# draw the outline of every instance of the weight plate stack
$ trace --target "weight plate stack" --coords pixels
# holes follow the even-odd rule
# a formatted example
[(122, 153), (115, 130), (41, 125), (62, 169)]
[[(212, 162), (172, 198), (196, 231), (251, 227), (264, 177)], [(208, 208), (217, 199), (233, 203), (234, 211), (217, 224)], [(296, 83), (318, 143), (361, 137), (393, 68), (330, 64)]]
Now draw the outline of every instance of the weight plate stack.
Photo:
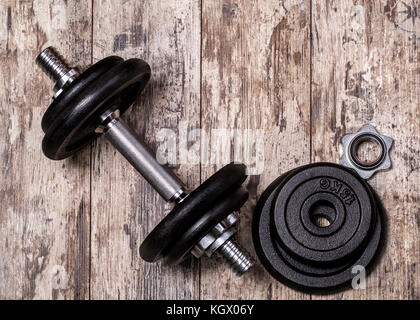
[(263, 265), (274, 278), (300, 290), (321, 291), (346, 285), (355, 277), (360, 269), (354, 266), (367, 267), (372, 261), (379, 247), (381, 234), (380, 206), (370, 186), (354, 172), (342, 166), (330, 163), (316, 163), (297, 168), (284, 174), (274, 181), (264, 192), (258, 202), (253, 221), (253, 238), (256, 251)]
[(222, 168), (214, 174), (196, 189), (189, 194), (184, 201), (176, 205), (168, 215), (153, 229), (140, 246), (140, 254), (143, 259), (149, 262), (154, 262), (162, 258), (166, 263), (170, 265), (179, 263), (197, 242), (204, 236), (219, 222), (224, 219), (227, 215), (240, 208), (248, 198), (248, 193), (243, 191), (240, 187), (246, 178), (246, 165), (231, 163)]

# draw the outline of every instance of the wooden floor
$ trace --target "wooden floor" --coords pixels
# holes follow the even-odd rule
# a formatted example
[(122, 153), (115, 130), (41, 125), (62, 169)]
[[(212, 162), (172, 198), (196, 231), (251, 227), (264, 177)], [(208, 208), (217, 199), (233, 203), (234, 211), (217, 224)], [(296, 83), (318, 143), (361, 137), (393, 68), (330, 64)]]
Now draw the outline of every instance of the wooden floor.
[[(358, 1), (283, 1), (279, 0), (243, 1), (180, 0), (176, 1), (95, 0), (89, 1), (19, 1), (5, 0), (0, 2), (0, 136), (2, 140), (0, 152), (0, 299), (7, 299), (285, 299), (419, 299), (420, 137), (420, 0)], [(365, 123), (371, 123), (382, 133), (394, 139), (392, 171), (379, 173), (370, 182), (382, 200), (386, 211), (388, 241), (380, 263), (368, 278), (366, 290), (348, 290), (334, 295), (318, 296), (297, 292), (272, 279), (260, 265), (240, 279), (219, 259), (186, 262), (176, 268), (144, 263), (138, 253), (139, 244), (170, 208), (105, 140), (100, 139), (74, 157), (60, 162), (49, 161), (41, 152), (41, 118), (51, 100), (52, 84), (33, 63), (37, 52), (52, 44), (73, 64), (84, 67), (108, 55), (142, 58), (150, 63), (153, 73), (151, 83), (126, 118), (154, 149), (158, 148), (157, 134), (163, 127), (178, 131), (181, 124), (189, 130), (201, 128), (207, 133), (218, 128), (264, 130), (264, 169), (261, 176), (253, 176), (245, 183), (251, 197), (241, 211), (239, 241), (255, 255), (250, 234), (252, 213), (259, 195), (279, 174), (297, 166), (318, 161), (339, 162), (342, 151), (340, 139), (344, 134), (356, 131)], [(176, 169), (176, 174), (192, 189), (222, 166), (184, 161)], [(201, 140), (201, 149), (217, 154), (220, 150), (214, 150)]]

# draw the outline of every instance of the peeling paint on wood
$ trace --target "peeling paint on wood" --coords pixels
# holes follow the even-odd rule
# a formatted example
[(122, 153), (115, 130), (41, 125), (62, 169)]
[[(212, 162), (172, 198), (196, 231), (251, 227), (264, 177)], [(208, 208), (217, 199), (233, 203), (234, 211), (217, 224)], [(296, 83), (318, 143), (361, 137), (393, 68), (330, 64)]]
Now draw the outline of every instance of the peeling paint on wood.
[[(61, 1), (42, 2), (20, 1), (2, 1), (0, 5), (1, 22), (0, 27), (0, 72), (2, 79), (0, 86), (0, 104), (1, 124), (0, 135), (3, 139), (0, 154), (1, 171), (0, 176), (0, 276), (0, 299), (89, 299), (89, 199), (89, 149), (63, 162), (55, 162), (43, 157), (41, 150), (42, 130), (40, 125), (42, 115), (51, 101), (53, 84), (35, 65), (35, 56), (47, 45), (55, 45), (70, 62), (83, 65), (90, 62), (90, 34), (91, 8), (89, 3), (65, 4)], [(60, 25), (51, 23), (51, 19), (63, 21)], [(58, 281), (64, 277), (67, 281)]]
[[(149, 63), (152, 69), (152, 77), (148, 86), (124, 118), (146, 141), (155, 152), (158, 129), (163, 128), (177, 128), (180, 121), (186, 121), (192, 125), (198, 126), (200, 121), (200, 105), (199, 101), (200, 89), (200, 10), (199, 1), (155, 2), (123, 1), (110, 1), (94, 2), (93, 55), (96, 60), (114, 53), (127, 58), (135, 57), (143, 59)], [(92, 235), (91, 294), (92, 299), (162, 299), (166, 298), (179, 299), (198, 298), (199, 272), (198, 263), (190, 260), (185, 266), (167, 267), (156, 264), (145, 263), (139, 256), (139, 246), (147, 234), (171, 209), (123, 157), (116, 153), (112, 146), (103, 139), (94, 143), (92, 173)], [(176, 173), (191, 189), (199, 183), (199, 166), (184, 164)], [(115, 11), (115, 5), (120, 9), (114, 14), (108, 14)]]
[[(312, 119), (316, 122), (312, 122), (312, 161), (333, 161), (338, 162), (342, 152), (340, 137), (346, 133), (355, 132), (366, 123), (372, 123), (379, 132), (394, 139), (394, 145), (390, 155), (394, 166), (391, 171), (379, 173), (370, 181), (383, 203), (385, 210), (384, 214), (387, 225), (387, 244), (379, 264), (367, 280), (367, 290), (351, 290), (327, 297), (337, 299), (419, 299), (419, 283), (418, 276), (419, 252), (419, 226), (415, 222), (420, 215), (419, 196), (420, 173), (418, 167), (420, 116), (419, 110), (420, 92), (418, 82), (419, 54), (410, 42), (410, 33), (395, 24), (396, 18), (401, 12), (397, 7), (404, 6), (401, 1), (347, 1), (328, 3), (318, 1), (312, 13), (313, 26), (317, 25), (318, 39), (313, 44), (315, 49), (312, 58)], [(412, 195), (417, 200), (411, 201), (400, 199), (402, 195)], [(420, 19), (416, 19), (417, 31), (420, 31)], [(420, 5), (420, 1), (413, 1), (416, 6)], [(343, 42), (342, 38), (351, 39)]]

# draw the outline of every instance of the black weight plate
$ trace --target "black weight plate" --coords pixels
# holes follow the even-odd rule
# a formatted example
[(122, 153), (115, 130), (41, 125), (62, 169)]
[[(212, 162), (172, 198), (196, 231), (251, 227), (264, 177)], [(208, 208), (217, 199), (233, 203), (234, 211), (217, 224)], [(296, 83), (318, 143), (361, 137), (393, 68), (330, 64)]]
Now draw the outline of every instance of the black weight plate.
[(335, 274), (344, 270), (349, 266), (349, 261), (344, 261), (340, 263), (336, 263), (332, 265), (326, 265), (308, 264), (295, 259), (293, 256), (289, 255), (287, 251), (282, 248), (277, 242), (274, 242), (275, 249), (277, 250), (279, 256), (281, 256), (285, 263), (295, 270), (299, 270), (300, 273), (316, 276), (326, 276), (330, 275)]
[[(255, 249), (259, 258), (263, 265), (274, 278), (290, 286), (300, 290), (319, 292), (348, 284), (355, 275), (352, 271), (354, 266), (359, 265), (364, 267), (368, 267), (372, 261), (378, 249), (381, 236), (381, 221), (378, 206), (374, 205), (373, 214), (376, 217), (373, 229), (370, 231), (368, 239), (361, 246), (356, 249), (349, 258), (322, 265), (311, 263), (306, 260), (297, 259), (293, 253), (279, 244), (278, 238), (275, 234), (277, 231), (272, 219), (275, 208), (275, 200), (281, 190), (290, 178), (302, 168), (298, 168), (279, 177), (267, 188), (259, 199), (253, 219), (253, 227), (252, 232)], [(305, 166), (303, 168), (318, 165), (317, 164)], [(372, 193), (370, 187), (366, 184), (370, 193)]]
[(182, 234), (180, 238), (174, 241), (171, 246), (161, 253), (165, 264), (171, 265), (180, 263), (188, 255), (195, 244), (209, 232), (215, 225), (225, 219), (228, 215), (242, 207), (242, 205), (248, 200), (248, 193), (240, 187), (227, 195), (223, 196), (217, 200), (216, 204), (203, 213), (199, 219), (187, 230)]
[(172, 210), (148, 235), (140, 246), (140, 254), (143, 259), (149, 262), (153, 262), (159, 260), (163, 251), (168, 247), (196, 222), (200, 219), (201, 215), (212, 207), (217, 199), (223, 195), (229, 193), (233, 189), (238, 187), (246, 180), (246, 165), (240, 164), (230, 163), (218, 171), (192, 192), (179, 204), (175, 206)]
[[(312, 265), (304, 264), (292, 258), (277, 242), (273, 242), (273, 246), (279, 255), (284, 259), (286, 264), (290, 265), (292, 269), (297, 269), (304, 273), (308, 273), (316, 275), (326, 275), (340, 271), (344, 269), (347, 264), (343, 265), (325, 266), (320, 267)], [(264, 191), (257, 204), (256, 213), (254, 217), (253, 227), (257, 225), (257, 212), (259, 216), (263, 210), (262, 205), (268, 203), (273, 204), (273, 198), (279, 193), (274, 191), (276, 189), (280, 189), (279, 184), (285, 181), (287, 176), (293, 175), (300, 168), (292, 170), (282, 175), (270, 184), (270, 186)], [(259, 236), (256, 230), (258, 228), (253, 228), (253, 232), (254, 244), (256, 246), (256, 250), (258, 254), (264, 251), (261, 248), (260, 242), (256, 240)], [(265, 258), (260, 257), (260, 261)], [(266, 199), (270, 196), (270, 200)]]
[(41, 124), (43, 131), (46, 132), (52, 123), (62, 111), (67, 109), (69, 103), (88, 86), (102, 75), (113, 67), (125, 61), (120, 57), (114, 56), (110, 56), (103, 59), (94, 64), (82, 73), (56, 98), (53, 101), (45, 112), (42, 119)]
[[(275, 200), (275, 206), (272, 211), (273, 217), (280, 243), (300, 258), (317, 263), (327, 263), (340, 260), (351, 254), (364, 243), (375, 223), (372, 204), (374, 199), (366, 183), (347, 169), (336, 164), (316, 163), (318, 164), (301, 167), (291, 177), (287, 178)], [(309, 222), (310, 218), (309, 206), (305, 206), (305, 202), (314, 198), (314, 203), (327, 202), (334, 206), (337, 217), (329, 227), (318, 227), (313, 223)]]
[(63, 159), (73, 154), (98, 135), (94, 131), (100, 123), (99, 116), (108, 110), (113, 111), (117, 109), (122, 113), (133, 103), (139, 93), (146, 85), (150, 77), (150, 68), (147, 63), (139, 59), (129, 59), (113, 67), (96, 80), (88, 85), (68, 103), (66, 108), (59, 114), (49, 127), (44, 137), (42, 146), (45, 155), (50, 158), (56, 160)]
[(367, 245), (357, 258), (347, 264), (327, 266), (325, 270), (318, 266), (307, 265), (303, 268), (299, 270), (299, 261), (290, 262), (288, 259), (294, 260), (289, 256), (282, 256), (281, 253), (272, 241), (269, 220), (270, 212), (266, 208), (262, 211), (256, 211), (253, 221), (253, 239), (256, 251), (259, 258), (263, 265), (275, 279), (299, 290), (308, 291), (328, 289), (342, 286), (348, 284), (355, 275), (352, 271), (353, 266), (360, 265), (367, 268), (374, 257), (377, 251), (380, 239), (381, 229), (381, 222), (378, 216), (377, 221), (371, 238)]

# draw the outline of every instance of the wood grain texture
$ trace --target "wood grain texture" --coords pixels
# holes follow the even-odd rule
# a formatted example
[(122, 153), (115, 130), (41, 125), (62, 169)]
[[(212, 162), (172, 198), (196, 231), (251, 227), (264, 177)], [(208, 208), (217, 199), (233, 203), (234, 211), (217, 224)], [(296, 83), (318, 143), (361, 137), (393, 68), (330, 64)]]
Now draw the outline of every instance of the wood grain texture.
[[(154, 152), (157, 147), (158, 133), (162, 128), (171, 129), (178, 135), (179, 123), (186, 123), (188, 128), (198, 127), (200, 119), (200, 10), (199, 1), (184, 1), (175, 2), (94, 1), (93, 55), (95, 61), (111, 54), (144, 59), (150, 63), (152, 70), (152, 78), (149, 85), (125, 118), (134, 130), (141, 135)], [(92, 260), (91, 297), (95, 299), (169, 299), (185, 299), (198, 298), (199, 275), (198, 262), (191, 260), (182, 266), (166, 267), (159, 264), (149, 264), (142, 261), (139, 255), (139, 246), (146, 236), (169, 211), (170, 207), (112, 146), (101, 138), (95, 145), (93, 152), (92, 181)], [(199, 165), (184, 163), (180, 169), (175, 171), (191, 189), (199, 184)]]
[[(245, 148), (250, 148), (254, 156), (236, 158), (236, 153), (221, 163), (206, 165), (205, 161), (202, 168), (203, 180), (222, 165), (234, 160), (242, 160), (262, 176), (253, 176), (244, 184), (250, 193), (250, 200), (241, 210), (241, 224), (239, 228), (239, 242), (254, 254), (251, 236), (251, 218), (257, 199), (264, 189), (280, 174), (298, 165), (307, 163), (310, 159), (310, 132), (309, 128), (310, 116), (310, 89), (308, 80), (310, 76), (310, 18), (309, 1), (264, 1), (204, 1), (202, 12), (202, 127), (209, 137), (213, 130), (223, 128), (246, 130), (264, 129), (263, 146), (263, 170), (256, 170), (254, 159), (257, 152), (262, 146), (255, 142), (255, 136), (244, 137), (241, 146), (242, 155), (246, 154)], [(201, 298), (206, 299), (249, 299), (308, 298), (309, 296), (292, 290), (273, 280), (260, 265), (239, 279), (221, 259), (203, 260), (201, 272)], [(202, 146), (223, 159), (222, 153), (226, 153), (226, 148), (209, 139), (208, 145)], [(226, 137), (232, 146), (235, 138)], [(214, 269), (218, 274), (218, 280), (214, 281)]]
[(410, 18), (408, 8), (418, 7), (420, 2), (384, 1), (313, 1), (312, 8), (313, 53), (312, 58), (312, 161), (324, 160), (338, 162), (342, 153), (340, 137), (347, 133), (355, 132), (365, 124), (370, 122), (381, 133), (395, 139), (391, 155), (393, 166), (391, 171), (378, 173), (370, 182), (378, 194), (385, 208), (384, 217), (386, 221), (386, 246), (379, 264), (368, 278), (366, 290), (350, 290), (328, 298), (357, 299), (419, 299), (419, 281), (418, 277), (419, 265), (419, 165), (420, 143), (419, 139), (420, 117), (419, 109), (420, 95), (420, 50), (417, 43), (420, 36), (420, 20), (418, 16)]
[(2, 139), (1, 153), (0, 224), (0, 299), (54, 299), (58, 298), (77, 299), (89, 298), (89, 152), (83, 152), (71, 159), (61, 162), (54, 162), (44, 157), (40, 150), (43, 134), (40, 123), (43, 114), (51, 100), (53, 84), (35, 65), (35, 56), (47, 45), (56, 45), (69, 61), (85, 64), (90, 62), (90, 5), (84, 1), (74, 1), (66, 4), (61, 1), (43, 2), (2, 1), (0, 5), (1, 22), (0, 27), (1, 40), (0, 67), (1, 80), (0, 87), (0, 135)]
[[(249, 1), (219, 0), (144, 1), (126, 0), (11, 1), (0, 2), (0, 114), (1, 160), (0, 213), (0, 299), (358, 299), (419, 299), (420, 130), (420, 0), (336, 1), (285, 0)], [(48, 160), (41, 152), (41, 118), (51, 98), (53, 84), (33, 63), (38, 52), (49, 45), (55, 46), (70, 63), (84, 67), (108, 55), (143, 58), (152, 66), (152, 78), (149, 85), (124, 118), (154, 151), (162, 147), (170, 132), (175, 139), (177, 152), (174, 169), (190, 190), (231, 160), (247, 162), (253, 175), (244, 183), (251, 197), (240, 212), (239, 243), (254, 254), (250, 231), (252, 213), (263, 190), (280, 174), (299, 165), (319, 161), (339, 162), (342, 151), (340, 139), (344, 134), (357, 131), (364, 123), (371, 123), (382, 133), (393, 138), (392, 171), (378, 173), (370, 182), (385, 206), (387, 244), (378, 265), (367, 279), (367, 288), (320, 296), (305, 294), (292, 290), (271, 278), (260, 264), (239, 279), (221, 259), (189, 260), (175, 267), (144, 263), (137, 250), (147, 234), (171, 209), (111, 145), (102, 138), (70, 159), (59, 162)], [(264, 133), (262, 142), (256, 130)]]

